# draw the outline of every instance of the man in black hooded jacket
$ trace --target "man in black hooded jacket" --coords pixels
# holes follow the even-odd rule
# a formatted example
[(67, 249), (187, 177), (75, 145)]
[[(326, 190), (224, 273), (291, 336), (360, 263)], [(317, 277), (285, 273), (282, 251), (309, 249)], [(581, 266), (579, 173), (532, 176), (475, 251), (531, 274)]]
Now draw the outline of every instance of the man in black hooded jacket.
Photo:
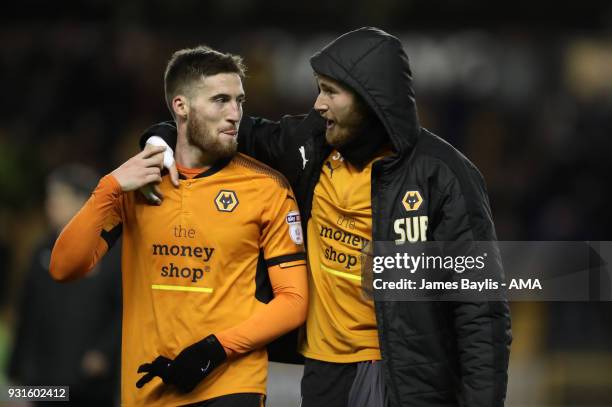
[[(242, 121), (238, 136), (239, 150), (281, 171), (291, 183), (299, 204), (310, 269), (311, 296), (308, 319), (299, 351), (306, 357), (302, 389), (302, 406), (329, 406), (388, 405), (393, 407), (450, 406), (504, 406), (511, 335), (509, 309), (506, 302), (412, 302), (368, 301), (359, 296), (360, 265), (355, 253), (370, 241), (495, 241), (496, 237), (484, 181), (476, 167), (456, 149), (419, 125), (408, 59), (398, 39), (376, 28), (362, 28), (340, 36), (310, 58), (320, 91), (312, 111), (303, 116), (285, 116), (278, 122), (246, 117)], [(170, 123), (162, 123), (149, 128), (141, 139), (141, 144), (153, 135), (161, 136), (170, 146), (175, 145), (176, 131)]]

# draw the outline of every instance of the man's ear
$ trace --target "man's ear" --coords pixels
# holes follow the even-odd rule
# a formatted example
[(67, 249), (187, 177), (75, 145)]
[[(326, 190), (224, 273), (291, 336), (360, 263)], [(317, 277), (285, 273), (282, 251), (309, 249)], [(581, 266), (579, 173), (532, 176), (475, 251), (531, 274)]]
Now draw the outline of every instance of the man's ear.
[(183, 119), (187, 118), (189, 110), (189, 102), (188, 98), (182, 95), (176, 95), (172, 100), (172, 106), (174, 113), (177, 118), (179, 117)]

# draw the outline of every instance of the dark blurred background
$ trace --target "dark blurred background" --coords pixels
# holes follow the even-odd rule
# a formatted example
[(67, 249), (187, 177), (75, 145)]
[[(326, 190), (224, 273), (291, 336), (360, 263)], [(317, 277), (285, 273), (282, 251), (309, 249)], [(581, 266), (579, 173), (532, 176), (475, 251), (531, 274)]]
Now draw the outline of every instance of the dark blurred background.
[[(246, 114), (278, 119), (281, 115), (307, 112), (314, 100), (316, 89), (308, 59), (316, 51), (343, 32), (367, 25), (378, 26), (402, 39), (413, 68), (419, 113), (422, 124), (463, 151), (480, 169), (487, 181), (499, 240), (608, 240), (612, 219), (607, 210), (612, 194), (608, 184), (612, 165), (612, 3), (582, 1), (564, 5), (550, 2), (418, 1), (377, 0), (305, 2), (229, 0), (221, 1), (147, 1), (115, 2), (99, 0), (52, 2), (25, 1), (4, 5), (0, 19), (0, 84), (4, 95), (0, 100), (0, 277), (2, 312), (0, 335), (0, 364), (8, 360), (24, 280), (31, 254), (50, 226), (43, 210), (47, 174), (65, 162), (80, 162), (105, 175), (135, 153), (140, 132), (153, 123), (170, 118), (163, 99), (163, 69), (173, 50), (202, 43), (242, 55), (248, 67)], [(508, 406), (611, 406), (612, 398), (612, 308), (609, 303), (513, 303), (513, 337)]]

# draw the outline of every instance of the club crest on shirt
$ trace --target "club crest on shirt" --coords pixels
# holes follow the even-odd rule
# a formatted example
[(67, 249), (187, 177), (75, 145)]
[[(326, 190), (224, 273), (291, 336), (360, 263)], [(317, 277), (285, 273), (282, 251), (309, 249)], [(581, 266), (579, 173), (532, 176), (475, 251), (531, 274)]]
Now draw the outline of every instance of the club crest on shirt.
[(239, 203), (237, 196), (235, 192), (231, 190), (220, 190), (216, 197), (214, 201), (217, 209), (222, 212), (232, 212), (236, 207)]
[(300, 215), (298, 211), (290, 211), (286, 217), (286, 221), (289, 226), (289, 235), (292, 240), (295, 244), (299, 245), (303, 244), (303, 236), (301, 224), (301, 219)]
[(418, 190), (412, 190), (406, 192), (402, 200), (402, 203), (407, 211), (417, 211), (423, 202), (423, 198)]

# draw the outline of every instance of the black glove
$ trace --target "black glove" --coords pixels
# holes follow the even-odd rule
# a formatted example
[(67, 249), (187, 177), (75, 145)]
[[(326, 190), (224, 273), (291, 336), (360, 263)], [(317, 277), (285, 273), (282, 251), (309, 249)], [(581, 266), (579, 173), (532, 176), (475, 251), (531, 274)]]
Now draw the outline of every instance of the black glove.
[(161, 356), (157, 358), (150, 364), (144, 364), (139, 367), (138, 373), (148, 373), (137, 382), (136, 386), (140, 388), (154, 377), (159, 376), (165, 384), (170, 384), (174, 385), (181, 391), (186, 393), (192, 391), (212, 370), (225, 361), (227, 356), (223, 347), (214, 335), (210, 335), (204, 339), (191, 345), (180, 352), (174, 360), (171, 360)]
[(156, 376), (162, 378), (163, 382), (166, 383), (168, 382), (170, 366), (172, 365), (172, 360), (159, 355), (152, 363), (147, 363), (143, 364), (138, 368), (137, 373), (147, 373), (139, 379), (136, 384), (136, 388), (141, 388)]

